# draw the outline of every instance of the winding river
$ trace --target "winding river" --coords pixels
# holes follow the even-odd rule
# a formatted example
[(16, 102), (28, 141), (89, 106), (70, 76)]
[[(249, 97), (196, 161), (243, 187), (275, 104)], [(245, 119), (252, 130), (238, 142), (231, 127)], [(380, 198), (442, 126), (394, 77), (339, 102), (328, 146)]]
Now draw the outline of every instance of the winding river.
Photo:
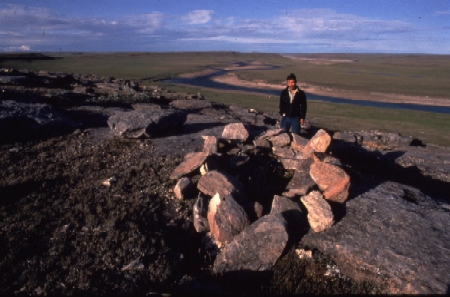
[[(246, 87), (233, 85), (214, 81), (214, 77), (225, 75), (231, 72), (240, 71), (235, 69), (231, 70), (216, 69), (217, 71), (208, 75), (193, 77), (195, 78), (180, 78), (164, 80), (164, 82), (175, 84), (180, 84), (198, 87), (205, 87), (220, 90), (230, 90), (255, 93), (274, 96), (279, 96), (282, 89), (278, 90)], [(379, 102), (364, 100), (357, 100), (342, 98), (328, 96), (324, 96), (307, 93), (307, 99), (334, 103), (340, 103), (351, 104), (361, 106), (379, 107), (383, 108), (398, 109), (404, 109), (437, 113), (450, 114), (450, 107), (444, 106), (438, 106), (424, 105), (405, 103), (397, 103)]]

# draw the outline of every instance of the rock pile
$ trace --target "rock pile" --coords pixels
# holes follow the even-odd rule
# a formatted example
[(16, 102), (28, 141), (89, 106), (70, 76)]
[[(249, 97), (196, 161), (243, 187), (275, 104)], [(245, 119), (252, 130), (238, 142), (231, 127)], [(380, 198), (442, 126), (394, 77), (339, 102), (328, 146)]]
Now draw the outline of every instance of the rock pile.
[[(173, 172), (170, 178), (179, 180), (173, 192), (180, 193), (180, 184), (191, 184), (189, 177), (201, 171), (202, 175), (196, 184), (200, 194), (194, 207), (194, 224), (198, 232), (210, 231), (213, 238), (219, 245), (225, 245), (215, 261), (214, 272), (219, 273), (230, 271), (243, 270), (261, 271), (270, 269), (283, 252), (289, 240), (289, 235), (294, 236), (307, 228), (307, 221), (314, 232), (320, 232), (332, 226), (334, 219), (328, 200), (343, 203), (347, 200), (350, 179), (343, 169), (335, 165), (318, 160), (315, 153), (325, 153), (332, 139), (325, 130), (320, 130), (310, 140), (283, 132), (279, 129), (272, 129), (254, 138), (250, 145), (250, 133), (242, 123), (231, 123), (224, 127), (221, 138), (211, 137), (204, 137), (204, 151), (186, 155), (185, 160)], [(224, 167), (217, 166), (213, 169), (211, 163), (221, 164), (229, 160), (232, 167), (238, 168), (253, 158), (255, 154), (269, 154), (276, 158), (293, 176), (282, 195), (274, 195), (270, 208), (257, 211), (265, 201), (251, 201), (246, 193), (252, 189), (247, 189)], [(307, 211), (307, 220), (303, 220)], [(245, 147), (245, 151), (238, 148)], [(227, 147), (221, 146), (226, 143)]]

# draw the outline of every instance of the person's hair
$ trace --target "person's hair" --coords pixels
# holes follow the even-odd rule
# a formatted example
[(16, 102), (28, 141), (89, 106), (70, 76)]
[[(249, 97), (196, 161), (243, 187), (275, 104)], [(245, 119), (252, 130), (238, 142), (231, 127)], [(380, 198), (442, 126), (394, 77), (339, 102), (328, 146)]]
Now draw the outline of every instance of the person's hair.
[(297, 81), (296, 78), (296, 76), (292, 73), (288, 75), (286, 80), (292, 80)]

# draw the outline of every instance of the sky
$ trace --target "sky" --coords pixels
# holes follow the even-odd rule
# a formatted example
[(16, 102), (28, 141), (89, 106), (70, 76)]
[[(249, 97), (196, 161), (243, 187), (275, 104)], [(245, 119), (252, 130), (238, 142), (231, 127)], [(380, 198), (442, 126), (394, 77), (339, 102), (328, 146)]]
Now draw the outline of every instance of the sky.
[(286, 1), (264, 0), (146, 0), (0, 0), (0, 52), (156, 52), (211, 51), (261, 52), (280, 53), (411, 53), (450, 54), (450, 0), (294, 0)]

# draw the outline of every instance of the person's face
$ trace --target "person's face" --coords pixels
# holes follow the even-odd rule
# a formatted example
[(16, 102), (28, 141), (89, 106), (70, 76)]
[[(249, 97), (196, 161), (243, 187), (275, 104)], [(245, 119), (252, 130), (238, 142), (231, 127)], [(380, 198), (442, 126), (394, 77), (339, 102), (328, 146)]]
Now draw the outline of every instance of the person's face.
[(287, 80), (287, 86), (292, 90), (294, 90), (296, 87), (296, 81), (294, 80)]

